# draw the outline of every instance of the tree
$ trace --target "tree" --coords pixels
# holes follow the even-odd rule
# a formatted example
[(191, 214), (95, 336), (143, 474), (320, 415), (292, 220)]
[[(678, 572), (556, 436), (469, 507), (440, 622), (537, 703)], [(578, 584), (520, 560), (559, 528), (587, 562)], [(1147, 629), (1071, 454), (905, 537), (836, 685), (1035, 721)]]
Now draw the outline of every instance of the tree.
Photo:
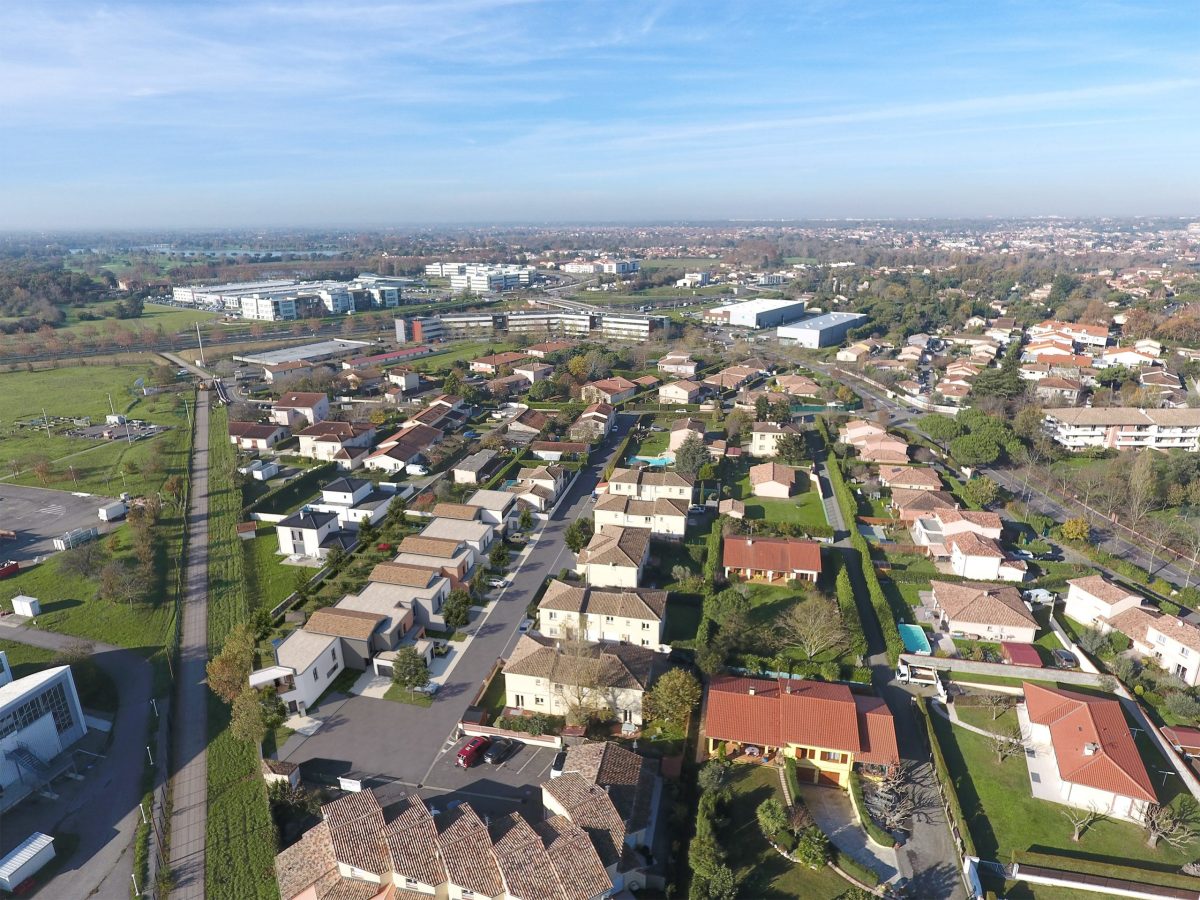
[(1060, 531), (1061, 535), (1064, 540), (1080, 542), (1086, 542), (1090, 539), (1091, 530), (1090, 526), (1086, 519), (1081, 517), (1066, 520), (1062, 525)]
[(247, 686), (233, 699), (230, 727), (231, 732), (235, 737), (248, 743), (261, 744), (267, 731), (267, 725), (262, 702), (258, 691), (254, 688)]
[(1013, 697), (1007, 694), (997, 692), (987, 691), (979, 695), (980, 705), (990, 710), (992, 722), (996, 720), (1015, 705), (1015, 701)]
[(1193, 722), (1200, 718), (1200, 700), (1191, 694), (1184, 691), (1175, 691), (1166, 695), (1165, 705), (1168, 712), (1176, 718)]
[(720, 864), (714, 868), (704, 887), (706, 892), (707, 900), (736, 900), (740, 895), (740, 877), (726, 864)]
[(462, 628), (467, 625), (469, 621), (471, 602), (470, 593), (460, 588), (451, 592), (444, 604), (442, 610), (442, 616), (447, 626), (454, 629)]
[(675, 467), (676, 471), (684, 475), (696, 475), (702, 466), (710, 461), (711, 457), (701, 435), (691, 433), (676, 450)]
[(239, 623), (229, 632), (220, 653), (207, 663), (206, 670), (208, 684), (211, 690), (228, 703), (233, 703), (235, 699), (242, 694), (253, 666), (255, 650), (254, 637), (245, 623)]
[(780, 624), (780, 629), (787, 639), (799, 645), (810, 660), (825, 651), (843, 645), (846, 641), (846, 633), (836, 603), (819, 597), (813, 597), (797, 604), (788, 611)]
[(989, 741), (997, 756), (997, 762), (1002, 763), (1009, 758), (1023, 752), (1024, 744), (1020, 735), (1019, 726), (1015, 725), (1003, 732), (989, 734)]
[(695, 677), (683, 669), (675, 668), (668, 671), (660, 677), (650, 692), (649, 699), (652, 715), (676, 728), (682, 728), (690, 715), (700, 702), (702, 690)]
[(890, 767), (885, 771), (867, 802), (871, 815), (880, 822), (886, 831), (893, 832), (903, 829), (916, 810), (916, 804), (911, 781), (907, 767), (901, 764)]
[(1069, 808), (1062, 811), (1062, 815), (1073, 824), (1072, 842), (1079, 842), (1082, 835), (1089, 827), (1107, 819), (1106, 815), (1093, 806), (1089, 806), (1086, 810), (1082, 809)]
[(1169, 846), (1180, 849), (1194, 841), (1198, 834), (1193, 825), (1195, 815), (1194, 803), (1183, 802), (1176, 808), (1154, 804), (1148, 805), (1143, 816), (1143, 827), (1147, 836), (1146, 845), (1156, 849), (1160, 841), (1166, 841)]
[(712, 758), (701, 769), (698, 776), (698, 783), (701, 793), (720, 792), (726, 785), (731, 773), (732, 765), (729, 761), (717, 758)]
[(104, 565), (100, 572), (99, 594), (101, 598), (113, 602), (125, 601), (131, 603), (142, 599), (149, 587), (143, 570), (120, 560), (112, 560)]
[(410, 697), (416, 689), (423, 687), (429, 682), (429, 670), (424, 658), (412, 646), (400, 648), (396, 653), (392, 668), (392, 677), (393, 683), (408, 690)]
[(525, 532), (529, 531), (533, 526), (533, 516), (529, 506), (523, 506), (518, 519), (518, 525), (521, 530)]
[(961, 424), (953, 417), (937, 414), (922, 416), (917, 422), (918, 427), (936, 441), (940, 443), (948, 442), (963, 435), (965, 431)]
[(578, 553), (591, 540), (593, 527), (591, 519), (584, 518), (576, 520), (569, 525), (564, 533), (564, 540), (568, 548), (574, 553)]
[(489, 555), (489, 563), (492, 569), (499, 571), (503, 571), (508, 561), (508, 550), (502, 539), (498, 540), (494, 543)]
[(776, 400), (771, 403), (769, 415), (769, 420), (779, 425), (783, 425), (791, 423), (792, 417), (790, 400), (785, 397)]
[(59, 554), (59, 569), (61, 573), (77, 577), (92, 577), (105, 563), (107, 555), (103, 545), (98, 541), (93, 541), (77, 546)]
[(963, 484), (962, 491), (964, 497), (970, 504), (985, 508), (996, 502), (999, 497), (999, 487), (992, 479), (980, 476), (972, 478)]
[(1078, 643), (1085, 651), (1094, 656), (1099, 656), (1111, 646), (1108, 635), (1094, 627), (1086, 627), (1078, 634)]
[(769, 420), (770, 408), (770, 399), (764, 394), (759, 394), (755, 401), (755, 416), (757, 422), (766, 422)]
[(776, 456), (786, 464), (795, 466), (803, 463), (806, 457), (806, 447), (803, 434), (788, 432), (779, 436), (776, 441)]
[(951, 454), (960, 464), (971, 467), (992, 464), (999, 460), (1002, 452), (1000, 445), (990, 437), (980, 434), (969, 434), (953, 439), (948, 446)]
[(769, 840), (774, 841), (778, 835), (787, 829), (787, 817), (782, 805), (777, 798), (771, 797), (762, 802), (756, 809), (756, 818), (763, 833)]

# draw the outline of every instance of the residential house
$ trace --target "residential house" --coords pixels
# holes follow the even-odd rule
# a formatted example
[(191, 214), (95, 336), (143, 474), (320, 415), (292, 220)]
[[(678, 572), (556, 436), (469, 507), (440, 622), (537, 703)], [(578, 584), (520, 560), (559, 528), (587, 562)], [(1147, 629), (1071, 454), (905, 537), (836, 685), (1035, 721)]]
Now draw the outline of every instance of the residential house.
[(1028, 576), (1028, 567), (1024, 561), (1008, 558), (997, 541), (970, 531), (966, 531), (946, 537), (946, 545), (949, 549), (951, 570), (956, 575), (967, 578), (989, 580), (1022, 581)]
[(943, 510), (958, 510), (958, 504), (952, 494), (943, 490), (916, 490), (909, 488), (893, 488), (889, 501), (889, 506), (901, 521), (911, 523), (926, 515)]
[(1150, 608), (1138, 606), (1127, 609), (1107, 621), (1107, 627), (1129, 636), (1134, 651), (1151, 660), (1160, 668), (1179, 679), (1190, 688), (1200, 685), (1200, 627), (1178, 616), (1162, 614)]
[(875, 352), (875, 348), (870, 342), (857, 342), (839, 349), (836, 353), (836, 358), (838, 362), (858, 363), (863, 361), (870, 357)]
[(1136, 349), (1115, 347), (1104, 351), (1097, 359), (1097, 367), (1123, 366), (1132, 369), (1161, 365), (1157, 354), (1146, 353)]
[(289, 711), (304, 715), (345, 668), (345, 660), (341, 653), (341, 640), (336, 636), (312, 632), (300, 628), (291, 632), (274, 650), (275, 664), (250, 673), (249, 686), (259, 689), (272, 688)]
[(819, 398), (823, 392), (819, 384), (809, 377), (801, 375), (777, 375), (775, 379), (775, 384), (779, 391), (789, 396), (804, 398)]
[(313, 392), (287, 392), (274, 405), (270, 413), (272, 421), (294, 430), (328, 419), (330, 414), (329, 398), (326, 394)]
[(645, 589), (612, 590), (592, 587), (580, 587), (555, 580), (550, 582), (539, 604), (538, 631), (549, 637), (624, 642), (661, 650), (670, 648), (663, 643), (666, 621), (667, 591)]
[(1029, 739), (1026, 751), (1033, 772), (1036, 760), (1045, 759), (1052, 765), (1040, 788), (1042, 795), (1056, 794), (1059, 803), (1134, 822), (1142, 822), (1147, 806), (1159, 800), (1118, 700), (1024, 682), (1025, 713), (1029, 722)]
[[(621, 874), (610, 875), (593, 839), (612, 845), (614, 829), (597, 829), (591, 834), (564, 814), (552, 814), (532, 825), (516, 812), (485, 821), (467, 802), (436, 815), (418, 795), (404, 795), (384, 809), (371, 791), (347, 794), (321, 808), (322, 821), (276, 857), (275, 864), (281, 900), (412, 900), (423, 897), (459, 900), (482, 898), (511, 900), (599, 900), (621, 889), (638, 871)], [(598, 795), (589, 809), (589, 816), (601, 816), (604, 802)], [(617, 840), (624, 840), (620, 817), (614, 810), (608, 817), (616, 822)]]
[(1122, 612), (1142, 606), (1144, 597), (1099, 575), (1093, 575), (1069, 580), (1064, 609), (1066, 617), (1083, 625), (1111, 630), (1110, 622)]
[(631, 469), (617, 468), (612, 471), (608, 484), (608, 493), (644, 500), (670, 499), (691, 502), (695, 487), (695, 477), (671, 471), (663, 472), (653, 472), (642, 469)]
[(419, 391), (421, 386), (421, 375), (417, 372), (404, 366), (400, 366), (387, 370), (387, 379), (393, 385), (399, 388), (403, 395)]
[(385, 517), (388, 509), (395, 496), (395, 491), (383, 486), (378, 487), (369, 480), (346, 476), (333, 480), (321, 488), (321, 499), (307, 504), (307, 510), (337, 515), (340, 529), (355, 531), (365, 522), (376, 525)]
[(571, 641), (565, 646), (557, 639), (533, 633), (521, 636), (503, 667), (507, 706), (533, 713), (540, 712), (576, 719), (586, 712), (602, 710), (623, 724), (642, 725), (644, 696), (666, 667), (665, 658), (654, 650), (645, 647), (617, 642), (591, 642)]
[(879, 476), (881, 483), (885, 486), (893, 489), (900, 488), (914, 490), (939, 491), (943, 488), (941, 481), (935, 470), (921, 467), (896, 465), (879, 465)]
[(495, 538), (495, 529), (491, 524), (475, 520), (467, 520), (456, 517), (435, 518), (420, 532), (420, 537), (463, 542), (474, 551), (476, 559), (483, 559), (488, 553)]
[(510, 522), (516, 519), (519, 514), (517, 508), (516, 499), (513, 494), (506, 491), (488, 490), (478, 490), (466, 500), (466, 504), (480, 509), (479, 519), (495, 526), (501, 534), (505, 533)]
[(507, 423), (506, 431), (508, 435), (530, 440), (541, 434), (546, 428), (548, 424), (548, 418), (545, 413), (534, 409), (526, 409)]
[(690, 404), (698, 402), (704, 394), (703, 386), (691, 380), (681, 380), (664, 384), (658, 389), (658, 402), (664, 404)]
[(690, 436), (697, 436), (703, 443), (706, 433), (706, 426), (702, 420), (690, 417), (675, 420), (671, 423), (668, 448), (671, 452), (677, 451)]
[(550, 341), (529, 346), (523, 349), (530, 356), (539, 359), (545, 359), (557, 353), (563, 353), (573, 349), (577, 345), (573, 342), (567, 341)]
[(821, 552), (820, 545), (814, 542), (789, 538), (761, 537), (750, 536), (744, 537), (731, 535), (723, 541), (722, 565), (727, 579), (737, 577), (747, 580), (758, 580), (773, 582), (794, 580), (816, 582), (822, 570)]
[(776, 498), (787, 499), (794, 492), (796, 476), (795, 470), (789, 467), (772, 462), (768, 462), (749, 468), (749, 479), (753, 495), (757, 497)]
[(1092, 347), (1103, 347), (1107, 345), (1109, 338), (1109, 326), (1094, 326), (1070, 323), (1054, 320), (1047, 320), (1031, 326), (1026, 331), (1032, 337), (1039, 337), (1050, 334), (1057, 333), (1068, 336), (1077, 343)]
[(743, 520), (745, 517), (745, 505), (743, 501), (730, 498), (719, 501), (717, 513), (721, 516), (728, 516), (734, 519)]
[(552, 509), (568, 483), (568, 470), (553, 464), (534, 467), (524, 467), (519, 470), (515, 484), (507, 489), (519, 500), (523, 501), (538, 512), (546, 512)]
[(636, 588), (641, 584), (642, 574), (649, 557), (649, 546), (651, 533), (648, 529), (624, 527), (613, 525), (599, 525), (586, 546), (578, 552), (576, 570), (588, 585), (603, 587), (621, 587)]
[(268, 383), (273, 384), (286, 378), (307, 378), (312, 375), (312, 364), (297, 360), (293, 360), (273, 365), (264, 367), (263, 372), (264, 380)]
[(619, 494), (605, 493), (598, 498), (594, 507), (594, 520), (597, 527), (608, 525), (649, 530), (654, 537), (676, 540), (682, 539), (686, 531), (689, 504), (687, 500), (662, 498), (654, 500), (642, 500)]
[(337, 513), (306, 510), (302, 510), (285, 518), (276, 525), (279, 555), (324, 559), (334, 547), (346, 551), (357, 541), (351, 532), (342, 530)]
[(689, 379), (695, 376), (698, 365), (687, 353), (671, 353), (659, 359), (656, 368), (666, 373)]
[(424, 424), (413, 424), (405, 423), (405, 427), (380, 443), (363, 461), (363, 465), (367, 468), (393, 473), (402, 472), (408, 464), (417, 463), (432, 446), (441, 441), (444, 434), (441, 430)]
[(475, 453), (455, 464), (452, 472), (454, 483), (459, 484), (480, 484), (487, 479), (498, 463), (496, 450), (484, 449)]
[(758, 369), (741, 366), (731, 366), (705, 378), (703, 384), (716, 391), (735, 391), (740, 389), (748, 383), (761, 377), (761, 373)]
[(1034, 394), (1040, 400), (1046, 403), (1062, 404), (1072, 406), (1077, 405), (1082, 398), (1084, 389), (1081, 381), (1065, 377), (1049, 376), (1038, 380), (1034, 387)]
[(433, 507), (432, 514), (434, 518), (444, 518), (472, 522), (482, 521), (480, 508), (466, 503), (438, 502)]
[(952, 383), (944, 381), (940, 381), (934, 387), (934, 393), (940, 396), (943, 403), (954, 405), (960, 405), (968, 399), (970, 392), (970, 388), (964, 385)]
[(405, 423), (405, 427), (423, 425), (439, 429), (444, 432), (455, 431), (469, 419), (469, 407), (460, 396), (442, 394), (428, 401), (426, 408), (413, 416)]
[(368, 586), (358, 595), (348, 595), (339, 602), (339, 606), (384, 612), (389, 608), (396, 610), (411, 608), (419, 625), (441, 630), (446, 627), (441, 610), (452, 589), (452, 582), (439, 567), (412, 565), (390, 561), (377, 564), (370, 573)]
[(513, 366), (513, 374), (522, 378), (531, 385), (539, 381), (549, 379), (554, 374), (554, 366), (540, 362), (528, 361)]
[(1033, 643), (1039, 626), (1017, 589), (1010, 586), (968, 582), (954, 583), (932, 580), (931, 590), (935, 620), (944, 631), (990, 641), (1009, 641), (1021, 643)]
[(398, 547), (398, 553), (392, 562), (403, 565), (435, 569), (451, 580), (452, 586), (468, 581), (477, 561), (476, 553), (465, 541), (455, 538), (434, 538), (419, 536), (408, 536), (403, 538)]
[(568, 431), (571, 440), (577, 442), (597, 442), (603, 440), (609, 433), (615, 424), (616, 416), (615, 408), (610, 403), (600, 402), (589, 405), (571, 426)]
[(881, 698), (852, 693), (846, 685), (795, 679), (772, 679), (722, 675), (713, 677), (707, 687), (703, 728), (710, 755), (715, 755), (720, 745), (766, 757), (779, 753), (795, 761), (800, 782), (848, 788), (853, 767), (890, 768), (900, 761), (893, 716)]
[(663, 382), (658, 377), (651, 375), (645, 375), (637, 378), (633, 379), (634, 383), (641, 389), (649, 389), (660, 385)]
[(355, 423), (327, 420), (310, 425), (298, 433), (299, 442), (298, 455), (307, 458), (337, 462), (340, 467), (347, 469), (357, 468), (365, 458), (376, 437), (376, 427), (368, 423)]
[(486, 356), (470, 361), (469, 368), (471, 372), (494, 376), (499, 374), (501, 369), (506, 367), (513, 368), (517, 365), (526, 362), (528, 358), (527, 354), (514, 352), (504, 352)]
[(586, 459), (590, 453), (591, 445), (584, 442), (558, 441), (532, 441), (528, 448), (533, 455), (547, 462), (559, 462), (565, 457), (573, 456)]
[(486, 384), (487, 391), (496, 399), (505, 399), (522, 392), (530, 386), (527, 379), (520, 374), (514, 374), (491, 379)]
[(914, 521), (910, 530), (914, 543), (927, 548), (931, 556), (945, 559), (951, 555), (949, 544), (950, 538), (966, 533), (973, 533), (986, 538), (997, 541), (1001, 538), (1002, 522), (998, 514), (990, 512), (950, 509), (938, 509), (928, 515), (920, 516)]
[(615, 405), (623, 402), (633, 397), (639, 389), (638, 385), (628, 379), (619, 376), (615, 376), (586, 384), (581, 391), (581, 398), (588, 403), (605, 403)]
[(751, 456), (760, 458), (776, 456), (779, 439), (786, 434), (799, 434), (798, 429), (790, 423), (781, 425), (771, 422), (754, 422), (751, 427), (751, 439), (749, 449)]
[(866, 461), (884, 463), (903, 463), (908, 461), (908, 445), (903, 441), (888, 433), (885, 428), (874, 423), (859, 419), (849, 421), (840, 429), (838, 441), (856, 449), (860, 457)]
[(228, 427), (230, 442), (241, 450), (250, 451), (258, 451), (270, 449), (290, 435), (285, 427), (275, 424), (262, 424), (250, 422), (230, 421)]

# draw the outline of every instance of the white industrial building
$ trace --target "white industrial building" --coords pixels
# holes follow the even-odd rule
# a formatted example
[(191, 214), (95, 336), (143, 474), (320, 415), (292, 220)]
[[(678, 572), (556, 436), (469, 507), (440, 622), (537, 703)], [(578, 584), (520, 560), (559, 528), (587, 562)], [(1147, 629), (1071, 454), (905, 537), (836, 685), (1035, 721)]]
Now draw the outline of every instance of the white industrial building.
[(830, 312), (798, 322), (778, 327), (776, 333), (779, 340), (794, 343), (799, 346), (813, 349), (840, 344), (846, 337), (850, 330), (864, 323), (868, 317), (863, 314), (843, 312)]
[(4, 808), (46, 782), (55, 774), (53, 765), (56, 758), (86, 734), (87, 727), (69, 665), (53, 667), (13, 681), (5, 653), (0, 652), (0, 794)]
[(726, 307), (721, 310), (728, 313), (728, 325), (754, 329), (783, 325), (803, 317), (807, 304), (804, 300), (769, 299), (757, 298)]
[(244, 318), (267, 321), (291, 320), (309, 314), (341, 314), (377, 308), (393, 308), (401, 304), (403, 286), (411, 284), (411, 280), (366, 274), (362, 274), (350, 282), (280, 280), (177, 287), (173, 288), (173, 299), (180, 304), (217, 308)]

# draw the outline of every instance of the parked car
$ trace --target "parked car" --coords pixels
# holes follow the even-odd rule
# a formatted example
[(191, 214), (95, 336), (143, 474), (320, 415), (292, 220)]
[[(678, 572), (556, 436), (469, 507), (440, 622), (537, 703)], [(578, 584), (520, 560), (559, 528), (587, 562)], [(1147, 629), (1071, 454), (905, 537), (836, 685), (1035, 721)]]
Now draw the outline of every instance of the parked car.
[(1064, 557), (1061, 550), (1053, 549), (1052, 550), (1035, 556), (1035, 561), (1054, 562), (1060, 562), (1064, 560)]
[(519, 625), (518, 629), (519, 633), (524, 634), (530, 630), (533, 624), (533, 620), (526, 617)]
[(507, 582), (503, 579), (492, 579), (487, 582), (489, 587), (494, 588), (503, 588)]
[(10, 560), (0, 564), (0, 579), (10, 577), (18, 574), (20, 568), (18, 562)]
[(1027, 550), (1015, 549), (1012, 552), (1015, 557), (1022, 560), (1030, 561), (1034, 560), (1034, 555)]
[(501, 764), (514, 754), (521, 745), (519, 741), (509, 738), (498, 738), (492, 741), (491, 746), (483, 753), (483, 760), (486, 764), (493, 765)]
[(485, 736), (478, 736), (471, 738), (458, 752), (456, 759), (456, 765), (465, 769), (471, 767), (476, 764), (491, 745), (491, 739)]
[(1052, 656), (1056, 667), (1066, 669), (1078, 667), (1078, 661), (1074, 655), (1067, 650), (1059, 648), (1052, 650)]
[(689, 514), (701, 514), (705, 513), (707, 509), (704, 505), (694, 504), (689, 507)]
[(566, 756), (566, 751), (564, 750), (557, 753), (551, 765), (550, 774), (551, 779), (561, 777), (565, 766)]

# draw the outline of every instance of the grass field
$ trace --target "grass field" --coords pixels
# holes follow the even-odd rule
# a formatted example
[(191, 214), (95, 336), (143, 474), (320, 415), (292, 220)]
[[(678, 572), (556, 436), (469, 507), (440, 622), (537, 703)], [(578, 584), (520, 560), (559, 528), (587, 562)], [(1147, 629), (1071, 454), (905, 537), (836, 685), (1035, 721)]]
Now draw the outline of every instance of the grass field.
[(230, 629), (249, 615), (244, 553), (235, 529), (241, 518), (241, 491), (232, 483), (236, 457), (235, 449), (227, 438), (227, 408), (211, 408), (209, 423), (209, 453), (211, 477), (209, 483), (209, 566), (208, 639), (211, 654), (217, 653)]
[[(67, 319), (68, 324), (56, 331), (60, 333), (67, 332), (77, 333), (90, 327), (102, 333), (114, 333), (118, 330), (149, 329), (156, 330), (160, 327), (166, 335), (172, 335), (195, 325), (198, 321), (202, 326), (217, 319), (217, 314), (209, 311), (183, 309), (167, 305), (146, 303), (141, 317), (134, 319), (122, 319), (108, 318), (98, 321), (79, 321), (77, 311), (72, 308)], [(87, 308), (96, 314), (114, 304), (96, 304)]]
[(716, 267), (719, 263), (720, 259), (690, 257), (692, 258), (658, 258), (641, 260), (640, 268), (647, 270), (676, 267), (680, 268), (703, 269)]
[(808, 900), (833, 900), (849, 890), (850, 885), (829, 867), (815, 870), (791, 862), (777, 853), (762, 834), (756, 819), (756, 809), (764, 800), (773, 797), (783, 802), (778, 772), (773, 766), (744, 764), (734, 766), (731, 782), (733, 797), (727, 808), (726, 823), (720, 831), (720, 843), (727, 851), (729, 864), (742, 880), (738, 896), (773, 900), (785, 898), (804, 898)]
[[(84, 707), (104, 712), (116, 712), (119, 701), (115, 686), (109, 676), (90, 660), (72, 664), (72, 672), (81, 703)], [(14, 679), (19, 679), (55, 665), (61, 665), (56, 651), (0, 639), (0, 650), (6, 654)]]
[(255, 607), (263, 606), (273, 608), (295, 590), (297, 571), (311, 574), (311, 570), (285, 566), (280, 563), (281, 557), (277, 555), (278, 541), (274, 526), (260, 525), (255, 539), (241, 542), (245, 557), (246, 587)]
[(411, 364), (411, 368), (430, 373), (448, 371), (456, 360), (468, 361), (483, 356), (518, 349), (516, 344), (510, 342), (480, 341), (481, 342), (459, 343), (442, 352), (415, 360)]
[[(1078, 844), (1071, 841), (1071, 826), (1057, 805), (1031, 796), (1027, 767), (1022, 754), (999, 763), (986, 738), (954, 726), (939, 715), (931, 715), (950, 772), (957, 785), (960, 801), (982, 859), (1007, 861), (1012, 850), (1032, 849), (1126, 865), (1142, 865), (1162, 871), (1178, 871), (1178, 867), (1194, 858), (1195, 850), (1178, 850), (1161, 843), (1157, 850), (1147, 847), (1141, 827), (1112, 819), (1092, 826)], [(1136, 738), (1149, 772), (1163, 767), (1163, 760), (1148, 745), (1145, 735)], [(1154, 784), (1163, 802), (1179, 802), (1178, 779), (1169, 779), (1165, 789), (1157, 777)]]
[(753, 497), (748, 471), (735, 483), (733, 490), (735, 499), (741, 499), (745, 503), (747, 519), (823, 526), (827, 524), (823, 503), (818, 493), (813, 489), (804, 470), (798, 470), (795, 488), (798, 492), (788, 499)]

